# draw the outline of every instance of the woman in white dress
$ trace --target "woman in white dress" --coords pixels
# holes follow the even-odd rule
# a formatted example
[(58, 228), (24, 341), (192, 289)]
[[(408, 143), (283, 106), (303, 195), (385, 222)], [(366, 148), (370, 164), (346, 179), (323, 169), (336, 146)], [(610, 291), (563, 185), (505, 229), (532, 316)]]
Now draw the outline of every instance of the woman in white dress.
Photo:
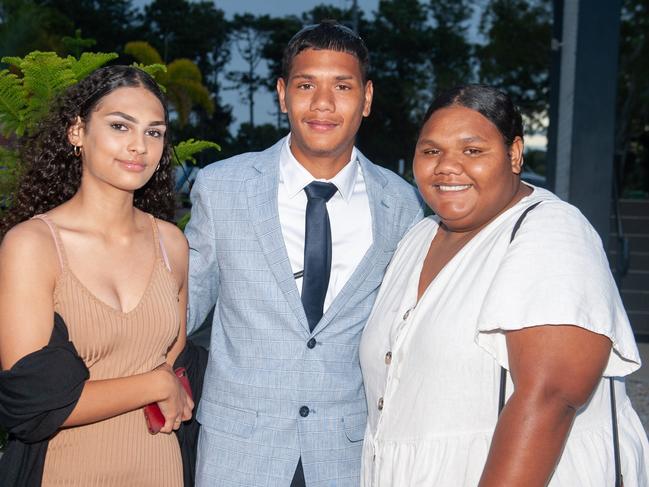
[[(447, 92), (434, 101), (425, 118), (415, 152), (413, 170), (421, 194), (436, 215), (419, 222), (402, 240), (389, 268), (362, 339), (360, 353), (369, 409), (363, 456), (362, 485), (366, 487), (406, 486), (555, 487), (614, 487), (616, 481), (609, 377), (614, 377), (622, 475), (626, 487), (649, 486), (649, 447), (645, 432), (625, 392), (623, 377), (640, 368), (638, 351), (599, 237), (581, 213), (546, 190), (519, 181), (523, 162), (523, 132), (521, 116), (507, 95), (485, 85), (466, 85)], [(508, 370), (505, 407), (498, 416), (501, 366)]]

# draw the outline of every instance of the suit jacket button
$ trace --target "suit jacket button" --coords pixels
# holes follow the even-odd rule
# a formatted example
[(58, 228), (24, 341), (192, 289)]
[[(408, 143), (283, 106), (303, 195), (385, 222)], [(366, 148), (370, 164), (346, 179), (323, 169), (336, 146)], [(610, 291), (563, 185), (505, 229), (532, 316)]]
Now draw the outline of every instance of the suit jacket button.
[(377, 407), (380, 412), (383, 409), (384, 405), (384, 398), (382, 397), (380, 397), (378, 401)]
[(317, 343), (315, 338), (310, 338), (312, 339), (308, 340), (307, 344), (306, 344), (309, 349), (313, 349), (316, 345), (316, 343)]
[(303, 406), (299, 409), (299, 412), (300, 416), (305, 417), (306, 417), (309, 415), (310, 411), (308, 407), (307, 406)]
[(392, 360), (392, 352), (390, 351), (388, 351), (385, 356), (385, 363), (386, 365), (390, 365)]

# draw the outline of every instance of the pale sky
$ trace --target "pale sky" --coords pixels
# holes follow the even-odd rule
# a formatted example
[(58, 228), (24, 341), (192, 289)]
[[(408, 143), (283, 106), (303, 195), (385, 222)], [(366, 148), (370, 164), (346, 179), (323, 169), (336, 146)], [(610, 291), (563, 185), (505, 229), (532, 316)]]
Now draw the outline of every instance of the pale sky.
[[(302, 0), (298, 1), (294, 0), (213, 0), (216, 7), (223, 10), (228, 17), (232, 17), (234, 14), (248, 12), (256, 14), (267, 14), (277, 16), (282, 16), (292, 14), (300, 15), (302, 12), (310, 10), (314, 7), (321, 4), (326, 4), (341, 8), (349, 8), (352, 4), (352, 0)], [(378, 0), (357, 0), (359, 7), (365, 12), (366, 16), (378, 8)], [(139, 7), (148, 4), (151, 0), (134, 0), (134, 6)]]
[[(231, 16), (236, 13), (250, 12), (257, 14), (267, 14), (277, 16), (282, 16), (292, 14), (300, 15), (302, 12), (310, 10), (314, 7), (321, 4), (326, 4), (341, 8), (349, 8), (352, 4), (352, 0), (302, 0), (298, 1), (294, 0), (215, 0), (215, 5), (226, 13), (226, 15)], [(366, 16), (378, 8), (378, 0), (358, 0), (358, 6), (364, 11)]]
[[(225, 12), (227, 18), (231, 18), (236, 14), (249, 12), (257, 15), (266, 14), (274, 16), (283, 16), (293, 14), (298, 16), (318, 5), (325, 4), (344, 9), (352, 6), (352, 0), (215, 0), (214, 4)], [(275, 96), (264, 89), (260, 89), (257, 93), (255, 99), (255, 123), (275, 123)], [(240, 124), (248, 120), (248, 107), (240, 101), (240, 96), (236, 90), (223, 90), (221, 94), (222, 102), (233, 107), (234, 122), (231, 130), (235, 132)], [(363, 10), (366, 18), (372, 18), (374, 13), (378, 8), (379, 0), (357, 0), (359, 8)], [(542, 147), (547, 142), (544, 135), (526, 136), (526, 145), (533, 147)], [(227, 69), (239, 69), (243, 66), (234, 49), (231, 62)], [(475, 1), (476, 7), (473, 32), (469, 35), (476, 35), (475, 31), (481, 2)], [(151, 0), (134, 0), (134, 6), (140, 6), (147, 4)]]
[[(264, 14), (275, 16), (282, 16), (294, 14), (298, 16), (318, 5), (325, 4), (340, 8), (349, 8), (352, 4), (352, 0), (302, 0), (298, 1), (292, 0), (215, 0), (216, 6), (224, 11), (227, 17), (231, 18), (235, 14), (249, 12), (259, 15)], [(262, 89), (257, 92), (255, 99), (255, 123), (274, 123), (276, 119), (274, 118), (276, 98), (266, 90)], [(248, 107), (240, 102), (240, 97), (235, 90), (223, 90), (222, 95), (223, 102), (233, 107), (234, 124), (235, 128), (242, 122), (249, 121)], [(370, 16), (373, 11), (377, 10), (379, 0), (358, 0), (358, 7), (364, 11), (366, 17)], [(237, 65), (237, 54), (233, 52), (231, 64)]]
[[(274, 16), (283, 16), (293, 14), (298, 16), (318, 5), (325, 4), (340, 8), (348, 8), (352, 6), (352, 0), (215, 0), (214, 5), (225, 12), (227, 18), (231, 18), (236, 14), (241, 14), (249, 12), (258, 15), (266, 14)], [(262, 89), (257, 92), (255, 99), (255, 123), (275, 123), (274, 112), (275, 98), (266, 89)], [(247, 105), (241, 103), (239, 95), (236, 90), (222, 90), (221, 95), (223, 103), (233, 107), (233, 115), (235, 120), (232, 128), (235, 132), (240, 123), (247, 121), (249, 117)], [(359, 8), (363, 10), (366, 17), (371, 17), (372, 12), (378, 9), (379, 0), (357, 0)], [(241, 65), (235, 49), (232, 54), (232, 60), (227, 69), (240, 69)], [(148, 4), (150, 0), (134, 0), (134, 6), (139, 7)]]

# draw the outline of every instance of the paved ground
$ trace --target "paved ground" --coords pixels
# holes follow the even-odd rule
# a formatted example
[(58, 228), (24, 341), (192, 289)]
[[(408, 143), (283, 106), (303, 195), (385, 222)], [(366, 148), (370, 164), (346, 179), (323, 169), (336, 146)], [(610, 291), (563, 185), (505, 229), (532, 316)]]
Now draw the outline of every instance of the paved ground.
[(628, 377), (626, 381), (628, 395), (630, 396), (634, 408), (638, 413), (646, 431), (649, 432), (649, 343), (639, 343), (638, 346), (642, 358), (643, 364), (640, 370)]

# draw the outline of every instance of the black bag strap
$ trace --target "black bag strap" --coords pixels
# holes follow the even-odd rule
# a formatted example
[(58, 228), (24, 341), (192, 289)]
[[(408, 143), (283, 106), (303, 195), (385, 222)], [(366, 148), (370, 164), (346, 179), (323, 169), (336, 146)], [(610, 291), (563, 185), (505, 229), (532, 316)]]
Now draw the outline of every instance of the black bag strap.
[(613, 377), (609, 377), (610, 402), (611, 408), (612, 426), (613, 446), (615, 470), (615, 487), (623, 487), (623, 476), (621, 472), (621, 458), (619, 444), (618, 423), (617, 419), (616, 402), (614, 379)]
[[(621, 459), (619, 445), (619, 438), (615, 394), (614, 381), (613, 377), (609, 377), (610, 403), (611, 407), (613, 444), (615, 468), (615, 487), (623, 487), (623, 477), (621, 471)], [(504, 367), (501, 367), (499, 396), (498, 405), (498, 415), (500, 415), (505, 403), (507, 371)], [(510, 239), (510, 243), (512, 242), (523, 221), (529, 212), (535, 208), (540, 202), (531, 205), (524, 211), (516, 222), (513, 228)]]
[[(505, 404), (506, 385), (507, 375), (507, 370), (503, 367), (501, 367), (500, 384), (499, 396), (498, 405), (498, 416), (499, 416)], [(531, 205), (525, 209), (516, 222), (512, 230), (510, 238), (510, 245), (513, 240), (521, 225), (528, 213), (534, 209), (541, 202), (538, 202)]]
[(510, 238), (510, 245), (513, 240), (515, 236), (523, 222), (528, 213), (538, 206), (541, 202), (540, 201), (531, 205), (525, 209), (516, 222), (512, 230), (512, 232)]

